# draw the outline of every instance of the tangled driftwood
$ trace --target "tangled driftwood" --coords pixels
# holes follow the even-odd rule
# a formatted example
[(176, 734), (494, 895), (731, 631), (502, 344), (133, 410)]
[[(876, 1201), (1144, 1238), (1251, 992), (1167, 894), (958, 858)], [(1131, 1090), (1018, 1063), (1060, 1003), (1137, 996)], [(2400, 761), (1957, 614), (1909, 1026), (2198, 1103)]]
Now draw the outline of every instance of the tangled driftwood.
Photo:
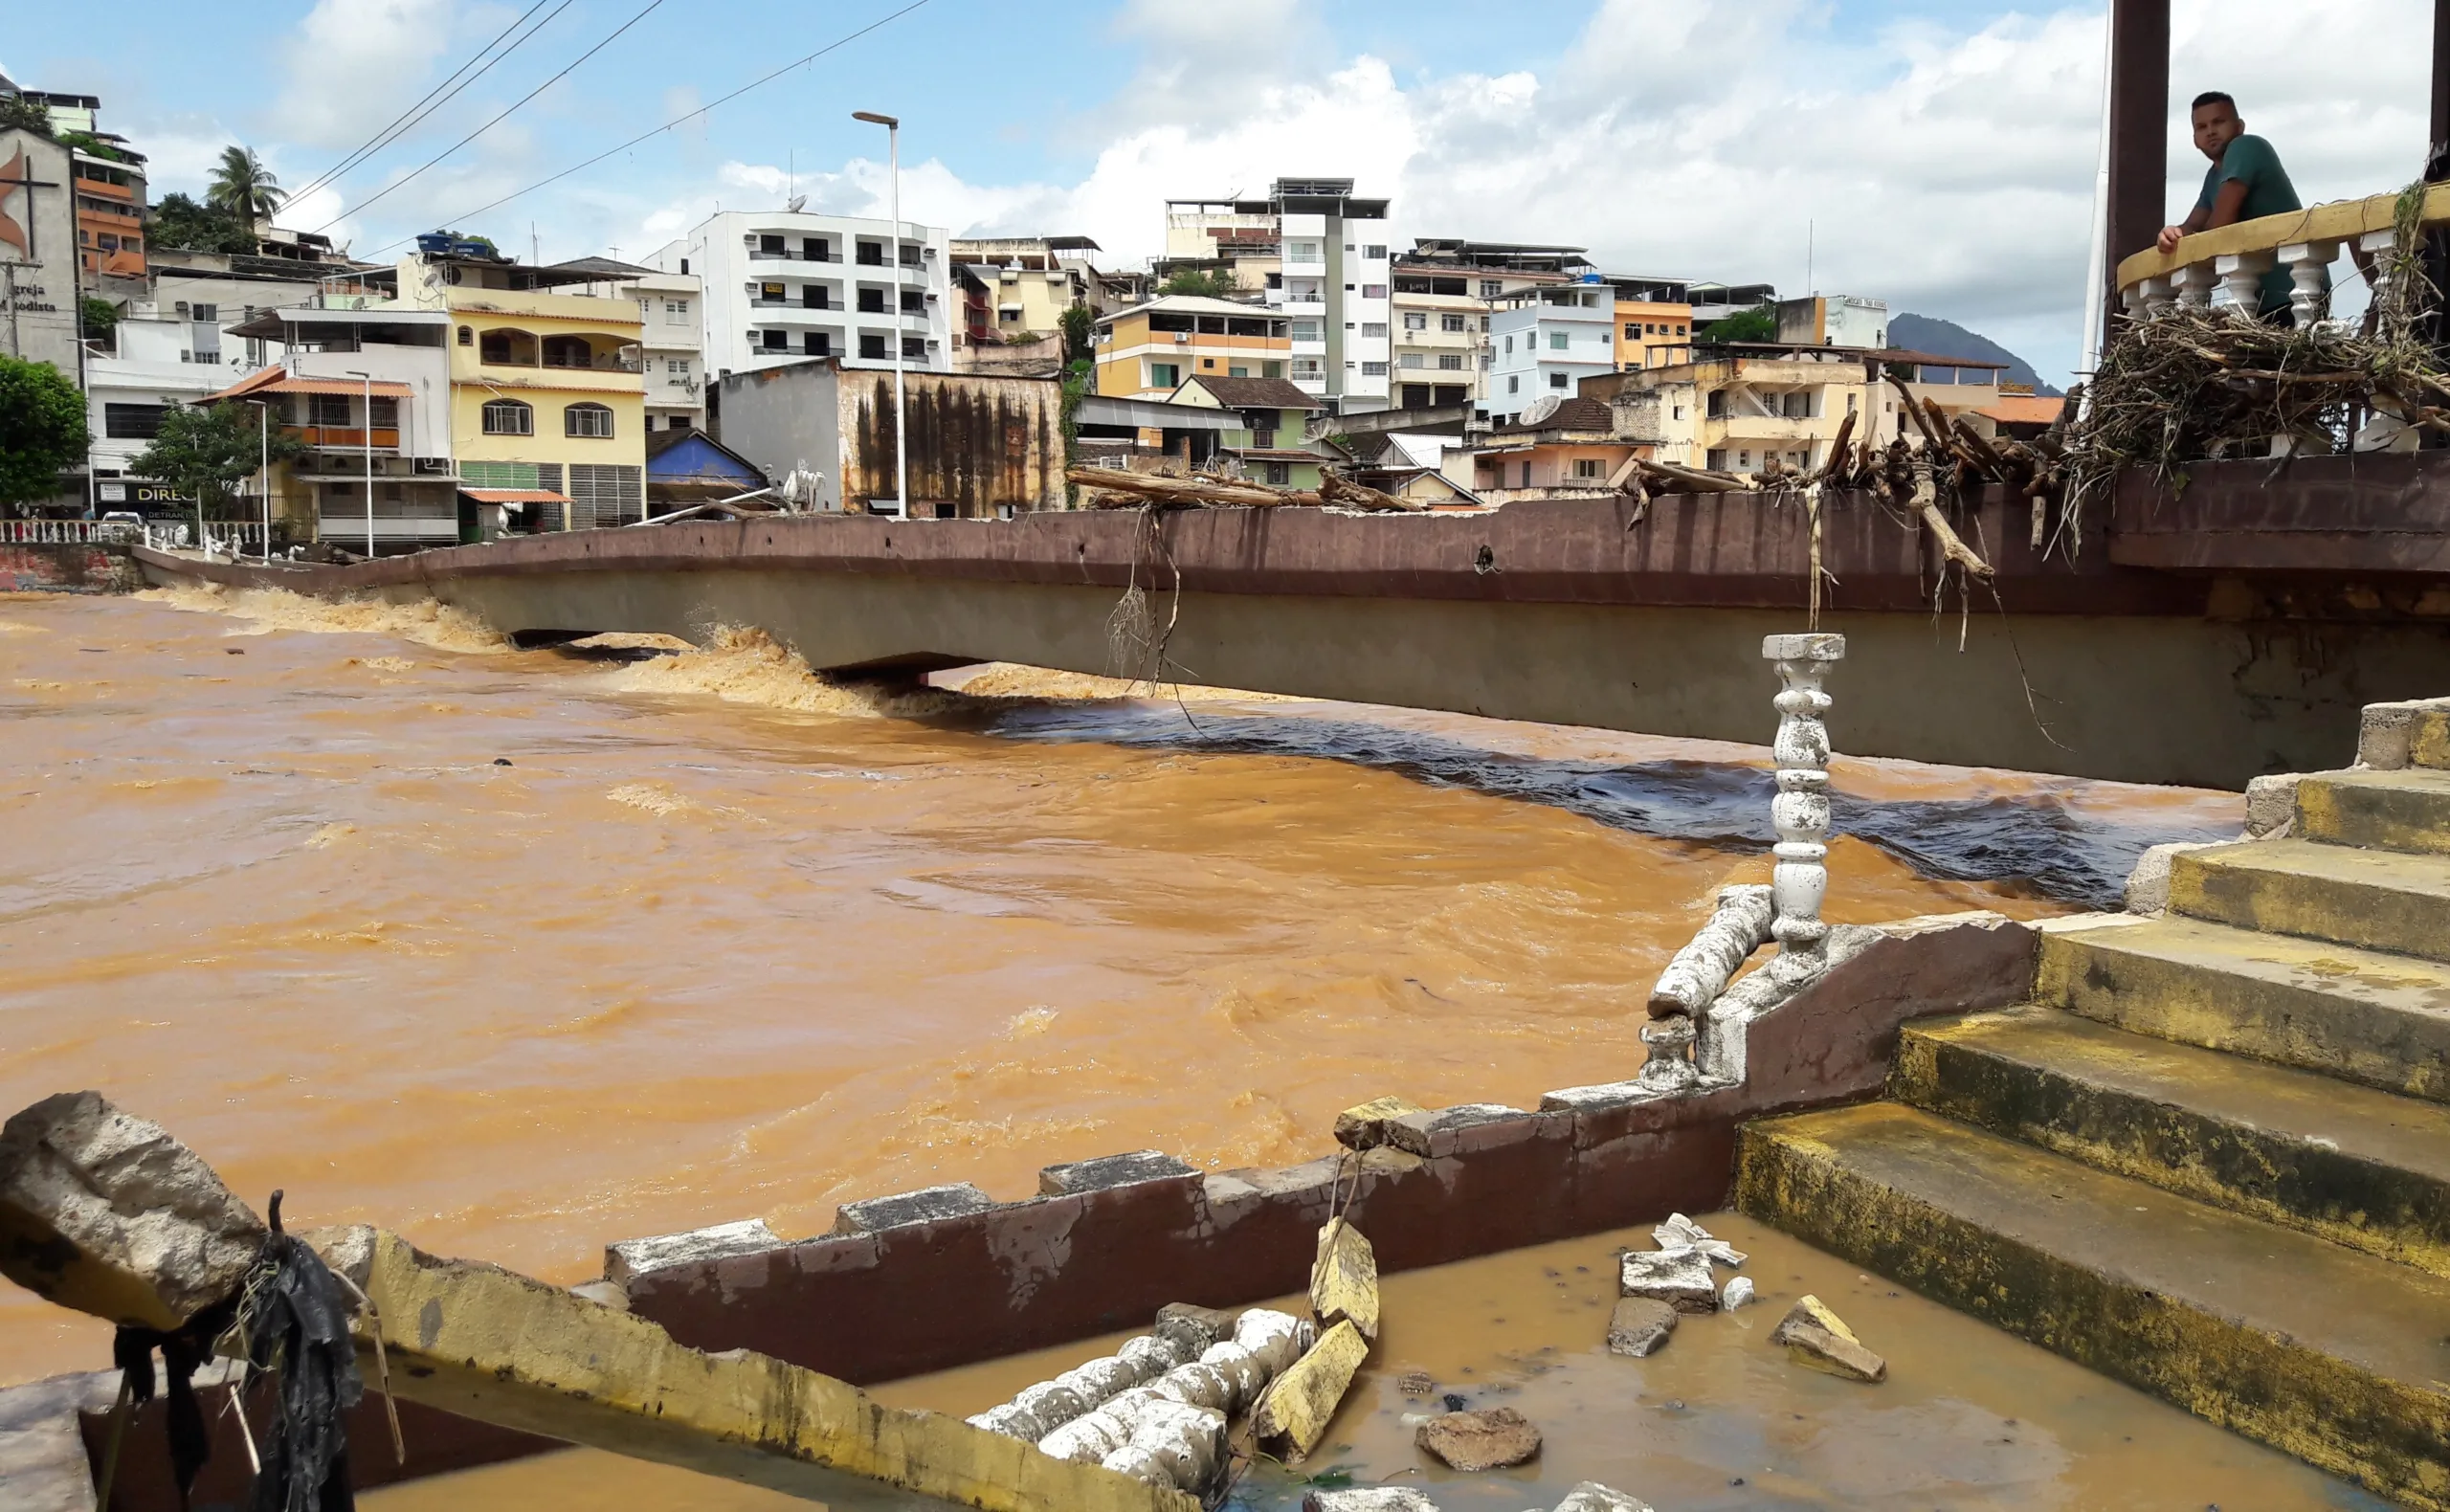
[(1153, 504), (1186, 507), (1251, 507), (1323, 506), (1369, 510), (1419, 512), (1428, 506), (1368, 487), (1332, 471), (1325, 472), (1318, 490), (1293, 490), (1202, 475), (1188, 478), (1132, 473), (1116, 468), (1068, 468), (1066, 480), (1083, 486), (1088, 508), (1136, 508)]

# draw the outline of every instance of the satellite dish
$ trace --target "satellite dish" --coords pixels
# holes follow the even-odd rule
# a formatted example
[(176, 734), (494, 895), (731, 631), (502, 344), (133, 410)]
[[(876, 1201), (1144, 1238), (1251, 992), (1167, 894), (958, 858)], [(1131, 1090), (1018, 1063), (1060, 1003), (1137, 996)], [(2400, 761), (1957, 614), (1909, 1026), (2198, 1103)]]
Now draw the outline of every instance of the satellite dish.
[(1560, 407), (1561, 401), (1557, 395), (1548, 393), (1533, 401), (1519, 416), (1519, 423), (1526, 425), (1537, 425), (1543, 423), (1552, 416)]
[(787, 212), (791, 213), (801, 212), (807, 201), (808, 196), (801, 194), (791, 197), (787, 204)]

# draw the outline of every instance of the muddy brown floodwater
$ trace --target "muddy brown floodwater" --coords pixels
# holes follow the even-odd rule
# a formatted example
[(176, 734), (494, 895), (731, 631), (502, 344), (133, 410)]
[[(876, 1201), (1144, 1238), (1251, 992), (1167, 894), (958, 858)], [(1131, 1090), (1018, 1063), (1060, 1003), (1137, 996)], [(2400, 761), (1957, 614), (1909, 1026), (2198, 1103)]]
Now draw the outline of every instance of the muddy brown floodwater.
[[(1095, 682), (999, 668), (969, 692), (889, 698), (827, 687), (753, 634), (697, 652), (512, 653), (479, 626), (410, 611), (198, 592), (130, 599), (0, 597), (0, 1107), (95, 1086), (186, 1137), (254, 1202), (282, 1186), (293, 1223), (380, 1221), (428, 1246), (572, 1282), (596, 1273), (606, 1241), (760, 1214), (786, 1235), (822, 1232), (838, 1201), (959, 1179), (1017, 1198), (1042, 1165), (1153, 1145), (1211, 1167), (1292, 1163), (1326, 1150), (1334, 1111), (1370, 1096), (1507, 1101), (1631, 1072), (1645, 989), (1725, 881), (1764, 876), (1768, 781), (1759, 750), (1337, 705), (1220, 697), (1094, 699)], [(2036, 916), (2099, 898), (2144, 842), (2235, 833), (2237, 797), (1840, 761), (1841, 824), (1830, 916), (1863, 921), (1975, 905)], [(0, 1381), (106, 1364), (104, 1330), (0, 1289)]]

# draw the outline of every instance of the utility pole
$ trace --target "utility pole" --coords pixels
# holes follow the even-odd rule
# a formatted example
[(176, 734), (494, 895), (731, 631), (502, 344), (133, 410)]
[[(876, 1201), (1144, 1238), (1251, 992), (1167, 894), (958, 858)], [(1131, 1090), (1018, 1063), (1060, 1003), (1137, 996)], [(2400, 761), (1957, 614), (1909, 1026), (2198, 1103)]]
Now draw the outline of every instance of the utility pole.
[(893, 357), (895, 384), (897, 516), (909, 519), (906, 470), (906, 403), (903, 354), (902, 248), (902, 225), (899, 212), (898, 118), (868, 112), (854, 112), (854, 120), (884, 125), (888, 129), (890, 191), (890, 211), (892, 217), (890, 259), (893, 270)]

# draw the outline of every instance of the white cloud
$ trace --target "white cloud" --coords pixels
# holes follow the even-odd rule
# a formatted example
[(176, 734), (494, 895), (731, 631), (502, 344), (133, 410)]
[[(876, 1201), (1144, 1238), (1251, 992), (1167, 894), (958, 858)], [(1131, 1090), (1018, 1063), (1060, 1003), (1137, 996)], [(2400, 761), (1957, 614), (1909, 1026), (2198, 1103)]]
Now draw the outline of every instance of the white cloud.
[(382, 128), (427, 92), (427, 78), (455, 36), (456, 0), (319, 0), (283, 50), (286, 78), (274, 111), (285, 141), (340, 154), (349, 151)]

